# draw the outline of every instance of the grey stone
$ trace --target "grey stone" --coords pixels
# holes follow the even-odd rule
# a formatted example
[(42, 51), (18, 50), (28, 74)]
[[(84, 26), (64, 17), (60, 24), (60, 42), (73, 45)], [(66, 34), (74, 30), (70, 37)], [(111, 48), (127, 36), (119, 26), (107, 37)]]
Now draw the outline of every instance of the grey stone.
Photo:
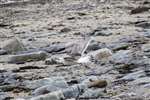
[(23, 63), (31, 61), (36, 61), (45, 60), (47, 56), (47, 53), (43, 51), (39, 51), (37, 52), (27, 53), (14, 55), (10, 55), (8, 59), (8, 63)]
[(0, 48), (0, 55), (4, 55), (8, 53), (7, 52), (6, 50), (1, 50)]
[(96, 61), (100, 61), (104, 60), (102, 61), (108, 60), (109, 57), (112, 56), (112, 53), (110, 49), (106, 48), (103, 48), (101, 49), (89, 52), (88, 54), (80, 57), (77, 61), (77, 63), (91, 63), (92, 61), (92, 60)]
[(148, 43), (149, 44), (144, 44), (142, 47), (142, 51), (143, 51), (145, 56), (150, 57), (150, 44)]
[(121, 80), (127, 80), (128, 81), (137, 79), (141, 77), (145, 76), (145, 72), (143, 71), (138, 71), (136, 72), (130, 73), (121, 78)]
[(146, 52), (150, 52), (150, 43), (146, 44), (145, 43), (142, 47), (142, 51)]
[(20, 43), (22, 42), (18, 39), (14, 38), (12, 39), (8, 39), (10, 40), (5, 41), (2, 43), (0, 44), (2, 44), (1, 47), (4, 51), (5, 50), (9, 53), (15, 53), (20, 51), (24, 51), (27, 50), (23, 44), (24, 43)]
[(45, 62), (45, 64), (49, 65), (52, 64), (57, 64), (70, 65), (75, 64), (75, 59), (72, 57), (68, 55), (62, 54), (64, 55), (59, 55), (51, 56), (51, 57), (46, 59)]
[(128, 43), (120, 43), (119, 41), (117, 42), (106, 45), (114, 51), (125, 50), (131, 45)]
[(138, 85), (149, 84), (150, 82), (150, 77), (140, 77), (142, 78), (138, 78), (132, 82), (129, 83), (133, 85)]
[(86, 47), (86, 51), (87, 50), (86, 46), (87, 48), (92, 40), (90, 37), (90, 39), (88, 38), (84, 40), (81, 40), (74, 42), (66, 44), (66, 50), (68, 53), (69, 51), (71, 55), (82, 55), (82, 54)]
[(93, 59), (99, 60), (106, 59), (111, 56), (112, 56), (112, 51), (110, 49), (106, 48), (104, 48), (94, 51), (91, 52), (86, 55), (91, 55), (91, 56), (95, 58)]
[(49, 87), (53, 86), (55, 87), (53, 88), (58, 87), (64, 88), (68, 86), (66, 82), (63, 77), (52, 77), (50, 78), (46, 78), (33, 81), (27, 81), (24, 83), (26, 87), (31, 89), (35, 89), (39, 88), (43, 86), (51, 86)]
[(132, 60), (133, 59), (132, 52), (129, 50), (121, 50), (112, 55), (111, 60), (112, 62), (122, 64), (129, 64)]
[(56, 91), (67, 88), (69, 86), (65, 85), (67, 86), (63, 86), (59, 85), (60, 86), (55, 86), (55, 84), (53, 85), (49, 84), (51, 85), (47, 85), (37, 88), (35, 91), (34, 90), (32, 94), (35, 96), (41, 95), (47, 93), (48, 93)]
[(0, 100), (9, 100), (13, 98), (11, 97), (6, 93), (2, 92), (0, 92), (0, 93)]
[(65, 100), (65, 98), (62, 92), (63, 91), (57, 91), (55, 92), (50, 93), (43, 95), (39, 95), (41, 96), (34, 97), (28, 100)]
[[(30, 100), (64, 100), (72, 98), (76, 98), (79, 94), (84, 92), (89, 88), (94, 87), (100, 84), (96, 82), (98, 81), (102, 81), (97, 78), (98, 77), (91, 76), (89, 79), (85, 80), (86, 81), (78, 84), (76, 84), (67, 88), (62, 89), (49, 93), (45, 95), (41, 95), (36, 97), (31, 98)], [(53, 81), (56, 82), (56, 83), (52, 85), (52, 86), (54, 85), (55, 87), (57, 82), (58, 81), (60, 80), (58, 80)], [(55, 99), (50, 99), (50, 98), (54, 98)]]
[(148, 38), (150, 38), (150, 29), (144, 29), (144, 31), (139, 33), (139, 34), (144, 36)]
[(84, 92), (86, 93), (84, 93), (79, 97), (82, 98), (95, 98), (95, 99), (99, 97), (99, 96), (103, 96), (104, 94), (102, 89), (89, 89)]
[(112, 35), (112, 33), (107, 31), (97, 31), (93, 34), (96, 36), (108, 36)]

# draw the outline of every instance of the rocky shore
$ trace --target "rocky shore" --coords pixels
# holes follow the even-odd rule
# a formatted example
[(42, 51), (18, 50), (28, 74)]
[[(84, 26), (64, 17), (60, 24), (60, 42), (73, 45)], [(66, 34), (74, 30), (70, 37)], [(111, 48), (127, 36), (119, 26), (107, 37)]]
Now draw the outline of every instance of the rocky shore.
[(0, 0), (0, 100), (150, 100), (150, 0), (80, 0)]

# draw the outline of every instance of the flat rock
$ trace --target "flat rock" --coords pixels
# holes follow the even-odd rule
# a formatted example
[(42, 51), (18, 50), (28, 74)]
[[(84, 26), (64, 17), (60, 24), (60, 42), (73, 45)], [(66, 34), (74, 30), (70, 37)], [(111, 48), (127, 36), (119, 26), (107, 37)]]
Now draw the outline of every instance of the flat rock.
[(37, 51), (39, 52), (35, 52), (20, 54), (14, 55), (10, 55), (8, 59), (8, 63), (16, 63), (16, 64), (28, 62), (32, 61), (36, 61), (45, 60), (47, 56), (47, 53), (43, 51)]
[(67, 87), (68, 86), (66, 82), (63, 77), (52, 77), (50, 78), (46, 78), (32, 81), (26, 81), (25, 83), (26, 87), (30, 88), (31, 89), (35, 89), (39, 88), (43, 86), (47, 86), (50, 85), (48, 86), (62, 87)]

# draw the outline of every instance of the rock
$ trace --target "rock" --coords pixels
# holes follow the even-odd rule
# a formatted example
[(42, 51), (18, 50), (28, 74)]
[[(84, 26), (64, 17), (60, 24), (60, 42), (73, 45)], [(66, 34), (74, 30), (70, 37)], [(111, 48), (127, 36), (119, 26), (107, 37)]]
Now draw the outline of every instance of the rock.
[(65, 98), (62, 91), (55, 91), (57, 92), (53, 92), (48, 94), (42, 95), (35, 97), (34, 97), (28, 100), (65, 100)]
[(55, 57), (57, 56), (53, 57), (55, 56), (48, 58), (45, 60), (45, 64), (47, 65), (58, 64), (64, 64), (65, 61), (63, 57)]
[(143, 51), (145, 56), (150, 57), (150, 44), (144, 44), (142, 47), (142, 51)]
[(130, 13), (132, 14), (136, 14), (144, 12), (149, 10), (150, 8), (148, 7), (140, 7), (132, 9)]
[(149, 44), (144, 44), (142, 47), (142, 51), (145, 52), (150, 52), (150, 44), (148, 43)]
[(65, 33), (70, 32), (72, 30), (69, 28), (64, 28), (60, 30), (60, 32)]
[(66, 44), (66, 47), (68, 47), (66, 50), (68, 53), (69, 51), (71, 55), (83, 55), (81, 54), (85, 53), (85, 51), (86, 51), (88, 47), (91, 42), (92, 40), (93, 42), (93, 38), (88, 39), (90, 38), (87, 39), (78, 41), (72, 43)]
[[(82, 92), (84, 92), (89, 88), (98, 86), (99, 83), (97, 81), (102, 81), (98, 79), (96, 80), (96, 79), (92, 81), (88, 80), (84, 80), (89, 82), (83, 82), (79, 84), (74, 85), (66, 89), (62, 90), (64, 95), (64, 97), (69, 98), (76, 98), (80, 92), (82, 95)], [(90, 78), (92, 78), (91, 76)]]
[[(136, 93), (132, 92), (126, 93), (124, 92), (118, 95), (113, 97), (113, 100), (143, 100), (143, 98), (142, 97), (137, 95)], [(145, 100), (145, 99), (144, 98), (144, 100)]]
[(34, 90), (32, 94), (35, 96), (36, 96), (44, 94), (56, 91), (67, 88), (68, 86), (65, 87), (60, 85), (61, 86), (50, 85), (47, 85), (37, 88), (35, 91)]
[(100, 89), (89, 89), (84, 92), (86, 93), (84, 93), (79, 97), (80, 99), (83, 98), (83, 99), (90, 98), (98, 99), (99, 96), (103, 96), (104, 94), (102, 90)]
[(138, 71), (136, 72), (130, 73), (121, 78), (121, 80), (123, 80), (130, 81), (135, 80), (141, 77), (145, 76), (145, 72), (143, 71)]
[(10, 97), (7, 93), (1, 92), (0, 93), (0, 100), (9, 100), (14, 98), (12, 97)]
[[(97, 77), (91, 77), (87, 80), (86, 80), (83, 82), (79, 84), (76, 84), (67, 88), (64, 87), (64, 89), (60, 89), (56, 91), (43, 95), (42, 95), (35, 97), (34, 97), (29, 100), (64, 100), (72, 98), (76, 98), (79, 94), (80, 93), (84, 92), (88, 88), (100, 86), (99, 84), (100, 80), (102, 82), (101, 80), (97, 79)], [(57, 82), (52, 84), (50, 85), (53, 86), (59, 86), (55, 84), (58, 82), (59, 83), (58, 81), (60, 81), (60, 80), (56, 80), (54, 81), (53, 79), (53, 82)], [(92, 78), (94, 80), (88, 80)], [(51, 87), (50, 89), (55, 89)], [(44, 85), (43, 83), (42, 85)]]
[(22, 42), (15, 38), (11, 39), (8, 40), (3, 42), (1, 46), (2, 49), (7, 51), (9, 53), (15, 53), (21, 51), (25, 51), (26, 50), (25, 46), (21, 43)]
[(127, 43), (120, 43), (119, 41), (108, 45), (108, 47), (112, 49), (114, 51), (125, 50), (131, 45)]
[(142, 33), (145, 37), (150, 38), (150, 29), (144, 29), (146, 30)]
[(88, 53), (88, 52), (97, 50), (103, 48), (107, 47), (106, 46), (104, 43), (98, 42), (93, 40), (92, 42), (91, 40), (91, 42), (87, 48), (88, 49), (84, 52)]
[(150, 27), (150, 23), (148, 22), (142, 22), (134, 25), (137, 27), (141, 27), (145, 29), (149, 29)]
[(27, 53), (14, 55), (10, 55), (8, 59), (8, 63), (14, 63), (18, 64), (19, 63), (23, 63), (31, 61), (36, 61), (45, 60), (47, 56), (47, 53), (43, 51), (36, 51), (38, 52)]
[(65, 46), (63, 43), (60, 43), (56, 44), (51, 44), (50, 46), (41, 48), (38, 50), (49, 52), (47, 53), (59, 52), (65, 50), (66, 47)]
[(122, 64), (129, 64), (132, 60), (133, 59), (132, 52), (129, 50), (121, 50), (112, 55), (111, 60), (113, 63)]
[(0, 85), (8, 84), (15, 85), (18, 81), (17, 82), (18, 77), (15, 73), (9, 72), (4, 72), (0, 74)]
[(33, 81), (29, 82), (31, 81), (27, 81), (24, 83), (26, 87), (31, 89), (35, 89), (39, 88), (43, 86), (51, 86), (49, 87), (54, 86), (54, 88), (57, 87), (66, 88), (68, 85), (63, 77), (52, 77), (50, 78), (46, 78)]
[(8, 53), (7, 52), (6, 50), (1, 50), (0, 48), (0, 55), (4, 55)]
[(88, 55), (92, 56), (94, 59), (99, 60), (106, 59), (111, 56), (112, 56), (112, 54), (111, 50), (107, 48), (102, 48), (104, 49), (101, 49), (91, 52), (86, 55)]
[(112, 32), (104, 31), (97, 31), (93, 34), (96, 36), (108, 36), (112, 35)]
[(86, 55), (80, 57), (77, 61), (77, 63), (84, 63), (82, 64), (86, 63), (84, 64), (90, 63), (94, 60), (95, 61), (105, 60), (109, 58), (109, 57), (113, 55), (112, 54), (111, 50), (107, 49), (108, 48), (105, 48), (101, 49), (90, 52)]
[(150, 77), (140, 77), (142, 78), (137, 78), (137, 79), (131, 82), (129, 83), (133, 85), (138, 85), (149, 84), (150, 82)]
[(87, 34), (89, 35), (102, 36), (108, 36), (112, 35), (112, 31), (111, 33), (108, 29), (108, 27), (104, 26), (100, 26), (102, 27), (98, 27), (95, 29), (90, 33)]
[(75, 63), (75, 59), (72, 57), (68, 55), (56, 55), (58, 56), (53, 56), (49, 58), (48, 57), (45, 61), (45, 64), (49, 65), (52, 64), (60, 64), (67, 65), (71, 65)]

